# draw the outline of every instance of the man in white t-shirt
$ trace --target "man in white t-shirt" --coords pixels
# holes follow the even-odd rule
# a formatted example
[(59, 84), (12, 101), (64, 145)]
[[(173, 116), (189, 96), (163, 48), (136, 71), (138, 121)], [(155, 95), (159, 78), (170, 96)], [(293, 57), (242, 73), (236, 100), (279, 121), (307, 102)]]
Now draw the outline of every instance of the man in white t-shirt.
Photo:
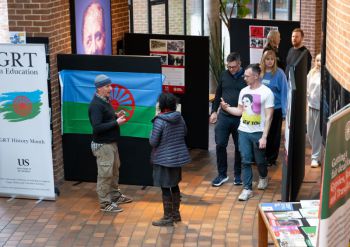
[(223, 100), (221, 102), (222, 109), (233, 115), (241, 116), (240, 124), (238, 128), (239, 136), (239, 148), (241, 153), (242, 165), (242, 171), (243, 189), (239, 197), (239, 201), (245, 201), (252, 197), (253, 197), (252, 186), (253, 175), (251, 166), (254, 161), (257, 165), (259, 177), (258, 189), (265, 190), (268, 185), (268, 175), (267, 164), (265, 158), (266, 139), (268, 134), (272, 119), (274, 106), (274, 96), (271, 90), (260, 82), (260, 74), (261, 70), (258, 64), (251, 64), (245, 69), (244, 78), (248, 86), (242, 89), (240, 93), (237, 107), (232, 107)]

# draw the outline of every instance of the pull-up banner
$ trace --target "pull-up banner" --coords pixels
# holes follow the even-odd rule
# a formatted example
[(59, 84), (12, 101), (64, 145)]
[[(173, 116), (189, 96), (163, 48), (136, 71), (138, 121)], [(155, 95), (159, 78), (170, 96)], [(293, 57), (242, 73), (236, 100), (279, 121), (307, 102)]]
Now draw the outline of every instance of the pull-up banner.
[(317, 246), (322, 247), (347, 247), (350, 243), (350, 103), (330, 117), (327, 128), (328, 129), (325, 154), (325, 159), (323, 170), (321, 192), (321, 201), (320, 220), (318, 234), (318, 242)]
[(6, 196), (43, 199), (49, 199), (51, 200), (55, 198), (53, 172), (49, 108), (48, 101), (47, 74), (45, 51), (44, 45), (22, 45), (0, 44), (0, 195)]

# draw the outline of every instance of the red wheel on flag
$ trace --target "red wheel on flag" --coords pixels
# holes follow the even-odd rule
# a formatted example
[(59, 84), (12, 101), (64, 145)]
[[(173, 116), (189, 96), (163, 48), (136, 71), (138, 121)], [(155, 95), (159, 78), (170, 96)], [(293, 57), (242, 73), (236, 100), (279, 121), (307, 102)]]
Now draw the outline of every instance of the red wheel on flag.
[(32, 111), (32, 103), (28, 97), (24, 96), (17, 96), (13, 101), (13, 108), (15, 113), (23, 117), (29, 115)]
[(113, 88), (112, 93), (112, 98), (110, 102), (114, 110), (117, 112), (121, 110), (124, 110), (126, 115), (126, 121), (130, 120), (134, 112), (135, 108), (135, 101), (133, 96), (130, 91), (125, 87), (121, 85), (117, 84), (111, 84), (112, 88)]

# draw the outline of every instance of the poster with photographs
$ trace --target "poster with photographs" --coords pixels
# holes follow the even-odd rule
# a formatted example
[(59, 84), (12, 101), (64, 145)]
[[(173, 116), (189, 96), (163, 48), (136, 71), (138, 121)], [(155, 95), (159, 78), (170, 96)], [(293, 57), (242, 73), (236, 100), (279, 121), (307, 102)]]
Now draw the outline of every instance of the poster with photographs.
[(267, 40), (267, 36), (271, 29), (272, 30), (278, 30), (278, 27), (272, 26), (249, 26), (249, 33), (250, 59), (250, 63), (260, 63), (264, 46), (266, 45)]
[(160, 56), (162, 65), (162, 72), (165, 77), (163, 84), (163, 92), (168, 92), (180, 94), (185, 94), (185, 40), (168, 40), (150, 39), (150, 56)]

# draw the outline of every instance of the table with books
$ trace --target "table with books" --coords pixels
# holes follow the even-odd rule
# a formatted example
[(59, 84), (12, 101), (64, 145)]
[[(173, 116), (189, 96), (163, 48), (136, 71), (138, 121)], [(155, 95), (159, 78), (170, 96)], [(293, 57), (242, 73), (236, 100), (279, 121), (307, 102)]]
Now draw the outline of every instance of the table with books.
[(261, 203), (259, 205), (259, 247), (268, 247), (268, 232), (273, 241), (274, 245), (284, 247), (290, 246), (297, 247), (316, 247), (318, 222), (319, 200), (302, 200), (299, 202), (283, 202)]

